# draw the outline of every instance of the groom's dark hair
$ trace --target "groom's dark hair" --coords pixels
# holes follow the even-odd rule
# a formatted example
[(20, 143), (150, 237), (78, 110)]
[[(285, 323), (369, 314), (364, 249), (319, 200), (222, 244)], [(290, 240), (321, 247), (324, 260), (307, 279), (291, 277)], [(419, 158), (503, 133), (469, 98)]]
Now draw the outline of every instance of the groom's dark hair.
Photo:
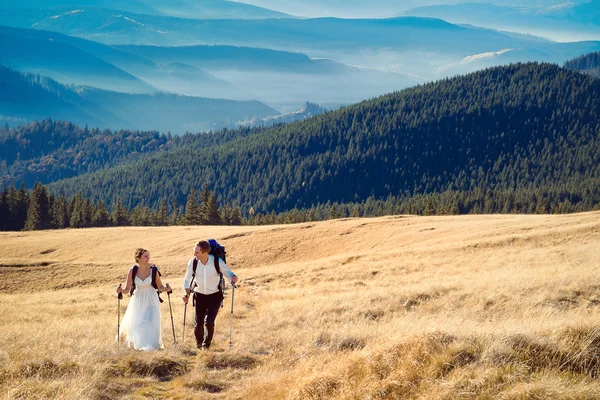
[(205, 240), (201, 240), (195, 245), (201, 248), (204, 252), (209, 252), (210, 250), (210, 246), (209, 242)]

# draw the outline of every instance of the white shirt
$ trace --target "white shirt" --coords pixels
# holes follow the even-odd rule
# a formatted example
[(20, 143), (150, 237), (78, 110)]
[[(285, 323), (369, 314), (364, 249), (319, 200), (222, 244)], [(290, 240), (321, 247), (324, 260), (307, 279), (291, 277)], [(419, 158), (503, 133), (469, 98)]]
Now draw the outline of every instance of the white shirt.
[[(218, 288), (220, 277), (215, 268), (213, 255), (209, 255), (207, 262), (204, 264), (198, 259), (197, 265), (195, 279), (197, 285), (194, 290), (195, 292), (208, 295), (218, 292)], [(193, 283), (191, 281), (193, 273), (193, 262), (196, 257), (192, 257), (188, 263), (186, 274), (184, 278), (183, 288), (188, 290)], [(235, 275), (228, 267), (222, 259), (219, 259), (219, 266), (222, 274), (230, 279)]]

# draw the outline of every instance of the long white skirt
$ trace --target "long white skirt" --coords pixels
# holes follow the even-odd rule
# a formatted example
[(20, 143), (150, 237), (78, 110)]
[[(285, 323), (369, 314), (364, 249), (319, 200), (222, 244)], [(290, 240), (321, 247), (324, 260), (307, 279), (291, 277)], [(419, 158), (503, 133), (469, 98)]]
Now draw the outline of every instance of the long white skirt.
[(127, 345), (137, 350), (150, 351), (161, 349), (163, 348), (161, 326), (160, 303), (155, 289), (149, 285), (139, 284), (136, 282), (137, 287), (132, 297), (131, 297), (122, 321), (120, 332), (121, 336), (125, 336)]

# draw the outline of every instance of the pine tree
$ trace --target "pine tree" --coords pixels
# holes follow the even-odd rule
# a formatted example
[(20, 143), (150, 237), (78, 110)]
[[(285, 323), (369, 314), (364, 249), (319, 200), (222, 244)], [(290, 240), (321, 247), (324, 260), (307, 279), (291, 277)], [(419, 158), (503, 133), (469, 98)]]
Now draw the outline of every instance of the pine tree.
[(81, 192), (77, 192), (75, 196), (71, 200), (69, 205), (70, 215), (69, 220), (71, 228), (82, 228), (86, 227), (86, 202)]
[(237, 207), (234, 207), (231, 215), (231, 219), (230, 223), (231, 225), (238, 226), (242, 224), (242, 218), (241, 211), (239, 206), (235, 206)]
[(329, 219), (335, 219), (340, 218), (340, 211), (337, 202), (334, 202), (333, 205), (330, 206), (329, 211), (327, 217)]
[(153, 224), (157, 226), (165, 226), (169, 223), (166, 204), (166, 201), (163, 199), (160, 204), (159, 209), (155, 216)]
[(9, 230), (9, 217), (10, 213), (9, 202), (9, 194), (8, 187), (4, 184), (2, 192), (0, 195), (0, 231), (5, 231)]
[(130, 224), (133, 226), (139, 226), (143, 225), (142, 218), (142, 205), (141, 203), (137, 205), (131, 210), (130, 219)]
[(218, 210), (221, 217), (222, 224), (227, 225), (231, 225), (231, 221), (232, 211), (231, 207), (227, 204), (226, 204)]
[(92, 221), (94, 208), (92, 203), (90, 199), (86, 198), (84, 202), (83, 209), (83, 219), (84, 227), (91, 227), (92, 225)]
[(125, 226), (129, 225), (129, 213), (127, 209), (122, 205), (120, 197), (118, 197), (113, 209), (112, 218), (112, 224), (115, 226)]
[(69, 216), (68, 212), (69, 206), (66, 197), (63, 192), (58, 199), (55, 200), (52, 214), (53, 218), (53, 227), (57, 229), (63, 229), (69, 227)]
[(199, 224), (205, 224), (203, 225), (209, 224), (210, 220), (210, 215), (211, 211), (209, 201), (210, 203), (211, 193), (208, 189), (208, 185), (205, 185), (200, 197), (201, 202), (199, 211), (200, 215), (200, 220)]
[(188, 225), (200, 225), (202, 222), (201, 209), (197, 202), (196, 193), (193, 188), (188, 196), (186, 205), (185, 218), (185, 223)]
[(10, 204), (12, 204), (11, 209), (11, 215), (13, 218), (12, 223), (13, 225), (12, 230), (24, 230), (27, 218), (27, 213), (29, 205), (30, 194), (26, 187), (23, 181), (19, 190), (18, 193), (12, 184), (9, 194), (11, 198)]
[(433, 201), (430, 197), (427, 201), (425, 208), (423, 211), (423, 215), (427, 216), (434, 215), (436, 214), (436, 210), (434, 206)]
[(171, 209), (171, 213), (169, 217), (169, 225), (173, 226), (179, 224), (180, 217), (179, 208), (177, 205), (177, 201), (174, 198), (173, 203)]
[(211, 193), (209, 197), (207, 210), (208, 209), (207, 221), (209, 225), (220, 225), (221, 223), (221, 217), (218, 211), (217, 203), (216, 201), (216, 197), (214, 193)]
[(25, 225), (25, 230), (38, 230), (49, 229), (51, 226), (51, 222), (50, 213), (48, 207), (48, 195), (46, 189), (39, 181), (35, 186), (29, 200), (29, 206), (27, 212), (27, 217)]
[(109, 226), (110, 222), (110, 216), (108, 210), (104, 204), (101, 199), (95, 204), (92, 216), (91, 226), (96, 227), (105, 227)]

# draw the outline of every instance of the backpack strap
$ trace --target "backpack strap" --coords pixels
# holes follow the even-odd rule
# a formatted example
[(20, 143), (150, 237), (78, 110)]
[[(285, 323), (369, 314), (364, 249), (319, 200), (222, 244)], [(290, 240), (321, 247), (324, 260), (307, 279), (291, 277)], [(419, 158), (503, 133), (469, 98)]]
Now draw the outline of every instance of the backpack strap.
[(222, 274), (220, 268), (219, 261), (219, 257), (215, 255), (213, 256), (214, 260), (214, 264), (216, 272), (222, 277)]
[[(195, 277), (198, 263), (198, 261), (195, 257), (193, 260), (193, 272), (192, 277), (190, 283), (190, 289), (192, 292), (197, 285), (195, 281)], [(192, 281), (194, 286), (192, 287), (191, 288), (192, 283)]]
[(132, 296), (136, 288), (135, 282), (135, 278), (138, 270), (138, 265), (135, 265), (131, 268), (132, 272), (132, 282), (129, 295)]
[(156, 266), (152, 266), (151, 269), (152, 278), (151, 281), (151, 285), (156, 289), (157, 293), (160, 303), (164, 302), (162, 298), (160, 296), (160, 291), (156, 283), (156, 277), (157, 275), (160, 276), (162, 275)]
[(224, 297), (224, 289), (225, 285), (223, 275), (221, 272), (219, 264), (219, 258), (217, 255), (213, 255), (214, 261), (214, 267), (220, 278), (219, 281), (218, 288), (221, 295), (222, 300), (221, 304), (221, 308), (223, 308), (224, 304), (223, 305)]

